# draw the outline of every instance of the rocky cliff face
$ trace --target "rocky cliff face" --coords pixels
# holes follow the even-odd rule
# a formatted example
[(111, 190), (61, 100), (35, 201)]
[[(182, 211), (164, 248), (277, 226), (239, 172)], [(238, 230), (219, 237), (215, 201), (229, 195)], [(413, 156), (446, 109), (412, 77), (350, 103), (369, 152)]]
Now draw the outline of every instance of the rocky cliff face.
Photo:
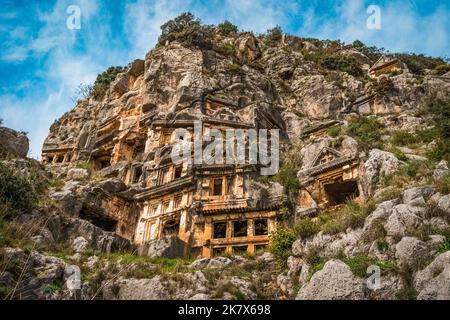
[[(394, 56), (379, 60), (381, 55), (365, 47), (273, 34), (257, 36), (247, 32), (230, 32), (218, 27), (205, 27), (194, 24), (191, 30), (173, 31), (145, 56), (122, 69), (112, 69), (97, 80), (92, 92), (52, 125), (42, 151), (44, 166), (22, 159), (10, 159), (27, 156), (27, 144), (19, 134), (0, 127), (0, 134), (8, 137), (0, 146), (2, 177), (23, 183), (23, 179), (31, 176), (43, 186), (29, 186), (36, 194), (27, 207), (14, 208), (15, 216), (5, 214), (17, 199), (14, 187), (2, 193), (1, 257), (6, 271), (0, 275), (0, 293), (5, 297), (40, 299), (55, 298), (160, 299), (262, 298), (281, 299), (449, 299), (448, 283), (450, 227), (448, 148), (448, 109), (439, 122), (439, 106), (449, 102), (450, 77), (429, 70), (441, 60), (433, 59), (419, 72), (412, 72), (404, 62), (392, 63)], [(151, 129), (156, 123), (206, 119), (204, 110), (208, 98), (227, 108), (213, 116), (222, 121), (251, 122), (260, 111), (281, 129), (281, 167), (279, 173), (269, 179), (251, 175), (247, 190), (258, 204), (263, 199), (278, 199), (277, 230), (271, 239), (270, 252), (257, 256), (216, 257), (192, 261), (135, 256), (137, 248), (132, 244), (140, 215), (138, 205), (129, 200), (146, 188), (158, 158), (150, 147)], [(66, 283), (72, 277), (68, 265), (79, 267), (84, 279), (75, 291)], [(161, 257), (174, 250), (159, 242), (154, 248)], [(26, 268), (28, 254), (22, 247), (32, 244), (31, 268)], [(22, 229), (32, 225), (39, 226), (24, 234)], [(378, 279), (371, 278), (372, 272), (378, 272)], [(26, 286), (20, 268), (25, 269)], [(33, 270), (46, 270), (36, 275)]]

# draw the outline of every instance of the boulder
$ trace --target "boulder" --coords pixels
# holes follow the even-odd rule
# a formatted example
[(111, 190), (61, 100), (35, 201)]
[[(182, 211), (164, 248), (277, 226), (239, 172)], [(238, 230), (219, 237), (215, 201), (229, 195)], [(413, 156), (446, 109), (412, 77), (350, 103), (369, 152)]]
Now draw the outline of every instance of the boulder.
[(372, 232), (376, 226), (377, 223), (381, 223), (385, 221), (389, 217), (393, 211), (394, 206), (398, 205), (400, 201), (399, 199), (395, 199), (380, 203), (377, 207), (365, 220), (361, 237), (364, 239), (370, 238)]
[(20, 158), (24, 158), (27, 156), (29, 148), (29, 140), (27, 136), (12, 129), (4, 127), (0, 127), (0, 159), (6, 157)]
[(88, 248), (89, 244), (87, 240), (83, 237), (80, 236), (80, 237), (75, 238), (72, 243), (72, 248), (76, 253), (80, 253), (84, 251)]
[(170, 283), (163, 281), (162, 277), (158, 275), (150, 279), (125, 279), (121, 278), (114, 282), (106, 283), (103, 289), (103, 298), (109, 300), (169, 300), (173, 295), (171, 288)]
[(433, 195), (435, 191), (432, 187), (425, 186), (423, 187), (416, 187), (405, 190), (402, 197), (403, 199), (403, 203), (408, 204), (415, 200), (419, 198), (421, 198), (426, 201), (427, 200)]
[(61, 299), (67, 296), (62, 287), (57, 290), (50, 290), (47, 288), (53, 288), (59, 283), (65, 283), (65, 277), (64, 272), (67, 266), (63, 261), (58, 258), (50, 256), (33, 251), (30, 253), (17, 248), (4, 248), (1, 253), (1, 258), (5, 261), (15, 262), (8, 266), (9, 272), (5, 275), (0, 273), (0, 287), (8, 287), (11, 283), (15, 289), (13, 299), (38, 300)]
[(90, 174), (88, 170), (81, 168), (72, 168), (68, 170), (66, 179), (70, 181), (71, 180), (80, 181), (84, 180), (88, 178)]
[(445, 269), (450, 267), (450, 251), (442, 253), (438, 256), (426, 267), (424, 269), (417, 272), (414, 279), (414, 285), (416, 289), (419, 293), (426, 287), (429, 285), (432, 280), (442, 273)]
[(438, 208), (443, 211), (449, 215), (450, 215), (450, 194), (448, 195), (446, 195), (440, 198), (438, 202)]
[(287, 296), (287, 297), (291, 297), (294, 295), (293, 284), (291, 278), (285, 274), (279, 274), (277, 278), (277, 286), (279, 287), (283, 294)]
[(182, 258), (185, 256), (186, 248), (186, 243), (176, 236), (171, 236), (158, 239), (152, 240), (145, 244), (138, 246), (138, 255), (146, 255), (150, 257), (180, 258)]
[(403, 237), (399, 243), (395, 247), (395, 256), (398, 262), (399, 266), (404, 267), (408, 267), (414, 270), (421, 266), (424, 262), (425, 263), (429, 256), (429, 249), (425, 242), (413, 237)]
[(333, 259), (324, 264), (323, 269), (315, 273), (307, 284), (301, 288), (295, 300), (360, 300), (365, 298), (365, 289), (364, 280), (355, 276), (344, 262)]
[(392, 174), (398, 170), (401, 166), (402, 162), (395, 157), (392, 153), (384, 151), (377, 149), (372, 149), (369, 153), (369, 157), (362, 167), (361, 184), (362, 185), (364, 194), (367, 198), (373, 195), (376, 189), (378, 183), (380, 179), (383, 175), (387, 175)]
[(210, 260), (207, 266), (208, 269), (215, 268), (223, 268), (230, 265), (232, 262), (232, 260), (226, 257), (217, 257)]
[(399, 204), (394, 207), (392, 213), (389, 217), (384, 225), (386, 231), (388, 236), (397, 237), (397, 238), (401, 237), (405, 235), (407, 231), (413, 230), (420, 226), (424, 222), (423, 218), (426, 216), (427, 210), (425, 207), (416, 206), (412, 206), (407, 204)]
[(303, 263), (302, 259), (293, 256), (289, 256), (287, 260), (287, 265), (289, 269), (287, 276), (292, 277), (298, 275), (301, 270)]
[(450, 171), (448, 163), (446, 160), (441, 160), (436, 166), (434, 169), (433, 174), (433, 178), (436, 180), (440, 179), (447, 175)]

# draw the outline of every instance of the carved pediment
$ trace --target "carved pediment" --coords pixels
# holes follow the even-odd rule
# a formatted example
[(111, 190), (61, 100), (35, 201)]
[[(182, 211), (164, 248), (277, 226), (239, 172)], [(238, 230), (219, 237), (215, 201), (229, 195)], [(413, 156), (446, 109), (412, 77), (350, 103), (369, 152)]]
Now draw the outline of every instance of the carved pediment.
[(317, 154), (314, 159), (311, 163), (311, 168), (314, 167), (324, 164), (328, 163), (339, 158), (343, 157), (343, 155), (338, 151), (332, 148), (327, 147), (323, 147)]
[(224, 107), (225, 108), (221, 108), (210, 115), (216, 119), (218, 119), (232, 121), (244, 122), (239, 116), (228, 108)]

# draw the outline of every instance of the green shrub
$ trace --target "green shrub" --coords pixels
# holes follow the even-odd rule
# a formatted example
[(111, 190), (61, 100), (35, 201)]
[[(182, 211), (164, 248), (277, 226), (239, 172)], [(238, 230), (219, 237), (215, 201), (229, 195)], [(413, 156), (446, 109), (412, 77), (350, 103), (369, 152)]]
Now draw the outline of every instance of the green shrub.
[(43, 292), (46, 294), (50, 294), (58, 292), (62, 290), (62, 284), (59, 282), (53, 282), (55, 283), (50, 284), (45, 287), (44, 286)]
[(241, 66), (238, 64), (234, 63), (227, 65), (228, 70), (232, 73), (238, 74), (241, 70)]
[(279, 26), (277, 26), (271, 29), (268, 29), (265, 35), (265, 36), (269, 41), (274, 42), (280, 41), (282, 39), (283, 31), (281, 27)]
[(332, 217), (322, 222), (321, 231), (326, 234), (335, 234), (343, 232), (349, 228), (355, 229), (363, 226), (366, 217), (376, 209), (376, 205), (373, 201), (369, 201), (366, 203), (361, 205), (354, 201), (351, 201), (343, 207), (338, 211), (328, 215)]
[(441, 253), (445, 252), (450, 251), (450, 238), (446, 238), (446, 240), (444, 242), (440, 244), (438, 248), (438, 252)]
[(195, 18), (193, 14), (186, 12), (181, 14), (172, 20), (170, 20), (161, 26), (161, 34), (158, 39), (158, 45), (160, 46), (165, 45), (166, 42), (178, 41), (186, 45), (194, 45), (203, 48), (208, 48), (212, 45), (210, 41), (212, 28), (209, 26), (202, 25), (201, 21)]
[(113, 82), (116, 78), (117, 74), (123, 72), (126, 68), (118, 66), (114, 66), (116, 67), (110, 67), (105, 71), (97, 76), (92, 90), (93, 96), (96, 100), (102, 100), (105, 95), (112, 81)]
[(399, 300), (416, 300), (417, 298), (418, 293), (417, 292), (413, 287), (407, 287), (400, 289), (396, 294), (396, 298)]
[(310, 280), (315, 273), (323, 269), (324, 266), (326, 262), (324, 260), (313, 265), (309, 271), (308, 276), (308, 280)]
[(333, 126), (327, 129), (327, 134), (331, 137), (335, 137), (339, 136), (342, 130), (340, 126)]
[(415, 133), (418, 140), (425, 143), (429, 143), (433, 141), (439, 137), (439, 133), (437, 128), (433, 127), (434, 128), (429, 128), (418, 130), (417, 129)]
[(394, 84), (391, 78), (389, 77), (382, 77), (372, 83), (372, 87), (375, 92), (382, 94), (396, 90), (395, 89)]
[[(218, 52), (228, 56), (234, 56), (237, 54), (238, 50), (236, 46), (234, 44), (230, 43), (223, 43), (218, 46)], [(239, 68), (240, 70), (240, 65)]]
[(38, 198), (37, 194), (33, 185), (29, 180), (15, 174), (11, 169), (4, 165), (5, 164), (0, 163), (0, 203), (4, 204), (14, 210), (20, 211), (21, 212), (30, 211), (36, 203)]
[(389, 248), (389, 243), (384, 239), (378, 239), (376, 243), (378, 251), (382, 252), (386, 252)]
[(391, 135), (391, 141), (394, 145), (401, 146), (405, 146), (413, 144), (419, 142), (418, 138), (415, 134), (411, 133), (406, 130), (397, 130), (399, 131), (394, 131)]
[(432, 70), (432, 74), (440, 76), (450, 71), (450, 65), (446, 64), (441, 64), (437, 66)]
[(353, 274), (359, 277), (363, 278), (367, 276), (367, 268), (372, 265), (375, 265), (379, 267), (381, 271), (388, 272), (392, 270), (396, 269), (396, 264), (391, 261), (378, 261), (375, 259), (367, 256), (361, 255), (356, 255), (356, 256), (344, 258), (342, 261), (347, 264), (350, 268)]
[(218, 29), (224, 34), (227, 35), (238, 32), (238, 30), (237, 26), (236, 26), (229, 21), (227, 20), (224, 21), (224, 22), (218, 25)]
[(413, 160), (409, 160), (404, 167), (404, 170), (407, 175), (412, 178), (415, 178), (421, 166), (421, 163), (418, 161)]
[(441, 178), (433, 181), (434, 183), (434, 185), (437, 191), (441, 192), (442, 194), (446, 194), (450, 193), (450, 174), (447, 174)]
[(277, 230), (269, 235), (269, 251), (273, 254), (280, 266), (286, 266), (287, 259), (290, 255), (292, 244), (296, 240), (296, 236), (294, 230), (285, 228), (281, 226), (277, 228)]
[(308, 218), (304, 218), (297, 222), (294, 228), (294, 229), (296, 233), (301, 239), (305, 239), (319, 232), (320, 230), (318, 223)]
[(90, 172), (92, 171), (92, 164), (88, 162), (84, 161), (79, 161), (76, 166), (77, 168), (84, 169)]
[(435, 58), (426, 56), (422, 54), (408, 53), (403, 53), (399, 54), (395, 54), (394, 56), (399, 59), (406, 64), (411, 72), (415, 74), (423, 74), (424, 69), (434, 69), (439, 66), (445, 64), (445, 61), (441, 58)]
[(361, 117), (353, 117), (350, 122), (347, 129), (347, 134), (354, 138), (366, 148), (380, 148), (382, 145), (383, 126), (377, 119), (369, 117), (359, 116)]

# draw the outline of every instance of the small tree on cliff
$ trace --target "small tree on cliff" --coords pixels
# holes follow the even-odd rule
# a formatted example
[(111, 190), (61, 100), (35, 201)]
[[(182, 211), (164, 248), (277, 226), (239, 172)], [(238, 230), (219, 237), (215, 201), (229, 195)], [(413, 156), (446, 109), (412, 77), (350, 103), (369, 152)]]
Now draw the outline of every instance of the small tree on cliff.
[(204, 47), (209, 44), (210, 44), (209, 37), (212, 28), (209, 26), (204, 26), (198, 18), (197, 20), (191, 12), (186, 12), (160, 26), (162, 31), (158, 39), (158, 45), (164, 45), (168, 42), (171, 42), (176, 40), (187, 45), (192, 44), (200, 47)]

